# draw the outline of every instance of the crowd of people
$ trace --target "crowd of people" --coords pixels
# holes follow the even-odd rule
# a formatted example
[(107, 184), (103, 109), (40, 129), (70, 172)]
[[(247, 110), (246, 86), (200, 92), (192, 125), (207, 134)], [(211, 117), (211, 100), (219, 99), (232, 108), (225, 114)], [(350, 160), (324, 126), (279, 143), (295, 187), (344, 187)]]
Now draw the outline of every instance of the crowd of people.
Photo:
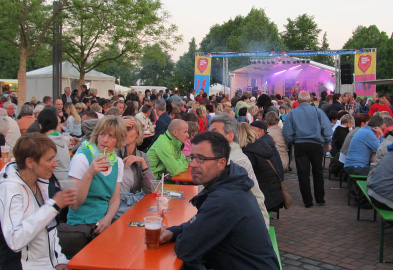
[[(393, 118), (390, 102), (385, 94), (375, 95), (370, 100), (359, 98), (350, 93), (329, 95), (324, 90), (318, 99), (311, 93), (296, 90), (290, 98), (273, 95), (252, 96), (250, 92), (236, 93), (232, 98), (229, 93), (208, 96), (202, 89), (197, 95), (193, 89), (183, 97), (176, 91), (146, 90), (144, 94), (132, 90), (125, 96), (112, 90), (108, 90), (108, 98), (97, 97), (97, 90), (82, 85), (79, 93), (66, 87), (60, 99), (54, 100), (47, 95), (40, 103), (34, 98), (22, 105), (18, 113), (16, 100), (6, 95), (0, 96), (0, 144), (8, 146), (15, 160), (4, 166), (0, 181), (0, 200), (3, 206), (0, 210), (1, 231), (0, 240), (0, 268), (8, 266), (14, 269), (65, 269), (66, 257), (60, 252), (60, 246), (65, 243), (55, 235), (72, 226), (83, 226), (91, 231), (86, 243), (73, 243), (72, 248), (62, 246), (68, 259), (76, 254), (85, 244), (103, 231), (153, 189), (153, 180), (177, 175), (190, 167), (195, 184), (203, 185), (204, 189), (192, 202), (199, 209), (195, 225), (189, 222), (163, 231), (161, 242), (176, 241), (175, 253), (189, 266), (205, 265), (215, 269), (257, 269), (261, 264), (277, 270), (278, 263), (269, 244), (259, 245), (268, 242), (269, 212), (277, 211), (285, 205), (281, 182), (285, 180), (285, 172), (292, 170), (290, 163), (294, 151), (300, 191), (306, 208), (325, 204), (325, 197), (322, 161), (326, 154), (332, 156), (331, 170), (335, 173), (342, 171), (352, 174), (369, 174), (369, 195), (382, 207), (393, 209), (391, 166), (393, 144)], [(77, 183), (74, 188), (61, 191), (59, 183), (62, 179)], [(245, 230), (257, 232), (254, 236), (244, 233), (243, 237), (225, 238)], [(218, 234), (213, 236), (204, 229), (197, 226), (201, 221)], [(262, 241), (252, 245), (248, 244), (253, 236)], [(201, 241), (205, 241), (205, 248), (195, 251)], [(310, 172), (313, 176), (314, 197), (311, 190)], [(43, 241), (47, 233), (53, 242)], [(251, 215), (258, 215), (258, 220), (252, 219)], [(26, 259), (29, 252), (36, 254)], [(235, 201), (245, 203), (241, 207)]]

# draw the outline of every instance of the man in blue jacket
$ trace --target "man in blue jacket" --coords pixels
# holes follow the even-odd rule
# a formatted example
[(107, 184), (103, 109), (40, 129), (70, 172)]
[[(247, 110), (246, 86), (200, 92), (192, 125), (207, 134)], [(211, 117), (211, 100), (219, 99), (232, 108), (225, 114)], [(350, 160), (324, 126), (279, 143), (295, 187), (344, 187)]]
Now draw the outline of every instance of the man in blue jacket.
[(307, 92), (301, 92), (298, 96), (299, 106), (290, 112), (284, 124), (283, 131), (285, 139), (288, 143), (294, 143), (295, 159), (300, 189), (305, 207), (309, 208), (313, 206), (313, 200), (310, 183), (310, 165), (311, 163), (313, 178), (315, 199), (317, 204), (322, 205), (325, 203), (324, 196), (325, 195), (322, 163), (324, 154), (324, 146), (327, 152), (331, 150), (331, 146), (332, 128), (329, 120), (324, 112), (314, 106), (310, 106), (310, 94)]
[(249, 177), (245, 169), (233, 163), (227, 166), (230, 150), (229, 144), (223, 135), (217, 132), (206, 132), (197, 134), (192, 140), (193, 148), (189, 160), (193, 182), (199, 185), (203, 185), (204, 189), (195, 197), (191, 201), (194, 206), (198, 208), (198, 213), (186, 223), (168, 228), (161, 233), (160, 243), (175, 241), (175, 251), (178, 257), (184, 261), (184, 269), (223, 269), (227, 270), (236, 269), (279, 269), (278, 261), (272, 246), (264, 220), (255, 197), (250, 190), (254, 183)]

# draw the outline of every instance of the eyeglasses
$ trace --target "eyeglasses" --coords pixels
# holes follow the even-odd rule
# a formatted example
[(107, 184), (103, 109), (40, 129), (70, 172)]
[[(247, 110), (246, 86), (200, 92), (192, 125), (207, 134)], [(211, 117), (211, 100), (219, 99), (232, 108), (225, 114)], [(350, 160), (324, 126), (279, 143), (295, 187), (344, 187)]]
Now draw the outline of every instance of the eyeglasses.
[(198, 164), (199, 163), (204, 163), (204, 161), (209, 160), (217, 160), (222, 158), (224, 157), (206, 157), (198, 155), (198, 156), (191, 155), (185, 158), (188, 162), (192, 162), (195, 158)]

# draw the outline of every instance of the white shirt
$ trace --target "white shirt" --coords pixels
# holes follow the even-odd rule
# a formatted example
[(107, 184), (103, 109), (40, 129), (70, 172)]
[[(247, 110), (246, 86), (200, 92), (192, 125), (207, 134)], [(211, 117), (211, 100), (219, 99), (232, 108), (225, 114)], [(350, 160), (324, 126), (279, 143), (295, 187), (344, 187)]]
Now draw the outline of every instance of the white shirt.
[[(71, 177), (78, 179), (81, 179), (90, 166), (86, 156), (84, 154), (80, 153), (74, 156), (71, 161), (69, 170), (68, 174), (70, 178)], [(122, 159), (118, 157), (118, 173), (117, 182), (122, 182), (123, 178), (124, 166)], [(112, 165), (111, 167), (110, 165), (108, 171), (104, 172), (99, 172), (101, 173), (105, 176), (107, 176), (111, 173), (112, 169)]]
[(12, 153), (12, 152), (17, 140), (18, 140), (21, 135), (19, 127), (16, 121), (10, 117), (8, 116), (5, 117), (5, 118), (7, 122), (8, 129), (7, 134), (5, 137), (6, 143), (6, 145), (10, 147), (10, 153)]
[(141, 112), (139, 113), (134, 117), (137, 119), (141, 121), (142, 125), (144, 131), (147, 130), (148, 125), (149, 126), (152, 126), (152, 123), (149, 117), (147, 117)]

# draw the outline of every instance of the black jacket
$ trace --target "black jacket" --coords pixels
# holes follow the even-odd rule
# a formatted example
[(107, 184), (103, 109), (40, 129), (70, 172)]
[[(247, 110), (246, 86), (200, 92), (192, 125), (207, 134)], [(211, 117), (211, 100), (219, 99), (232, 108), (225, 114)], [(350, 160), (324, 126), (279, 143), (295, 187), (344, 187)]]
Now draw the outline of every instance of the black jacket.
[(332, 149), (331, 154), (333, 157), (338, 153), (339, 153), (347, 135), (348, 135), (349, 131), (349, 128), (347, 127), (337, 126), (334, 133), (332, 137)]
[(329, 115), (331, 111), (336, 111), (338, 112), (342, 110), (345, 110), (345, 108), (343, 104), (338, 101), (333, 101), (333, 103), (329, 106), (327, 115)]
[(198, 213), (189, 221), (179, 226), (167, 228), (173, 232), (176, 240), (175, 251), (178, 257), (184, 261), (185, 270), (188, 265), (196, 265), (205, 264), (208, 269), (222, 270), (257, 269), (279, 269), (278, 261), (271, 244), (269, 235), (255, 197), (250, 190), (254, 183), (249, 177), (245, 169), (231, 162), (218, 178), (214, 179), (211, 185), (206, 187), (195, 197), (191, 201), (198, 209)]
[(259, 139), (252, 143), (247, 145), (246, 147), (242, 148), (243, 152), (249, 159), (252, 165), (255, 174), (259, 184), (259, 186), (265, 197), (265, 204), (268, 211), (269, 211), (282, 206), (283, 202), (283, 198), (280, 181), (278, 177), (273, 169), (267, 160), (270, 160), (275, 169), (279, 173), (278, 167), (271, 148), (266, 142), (261, 139)]

